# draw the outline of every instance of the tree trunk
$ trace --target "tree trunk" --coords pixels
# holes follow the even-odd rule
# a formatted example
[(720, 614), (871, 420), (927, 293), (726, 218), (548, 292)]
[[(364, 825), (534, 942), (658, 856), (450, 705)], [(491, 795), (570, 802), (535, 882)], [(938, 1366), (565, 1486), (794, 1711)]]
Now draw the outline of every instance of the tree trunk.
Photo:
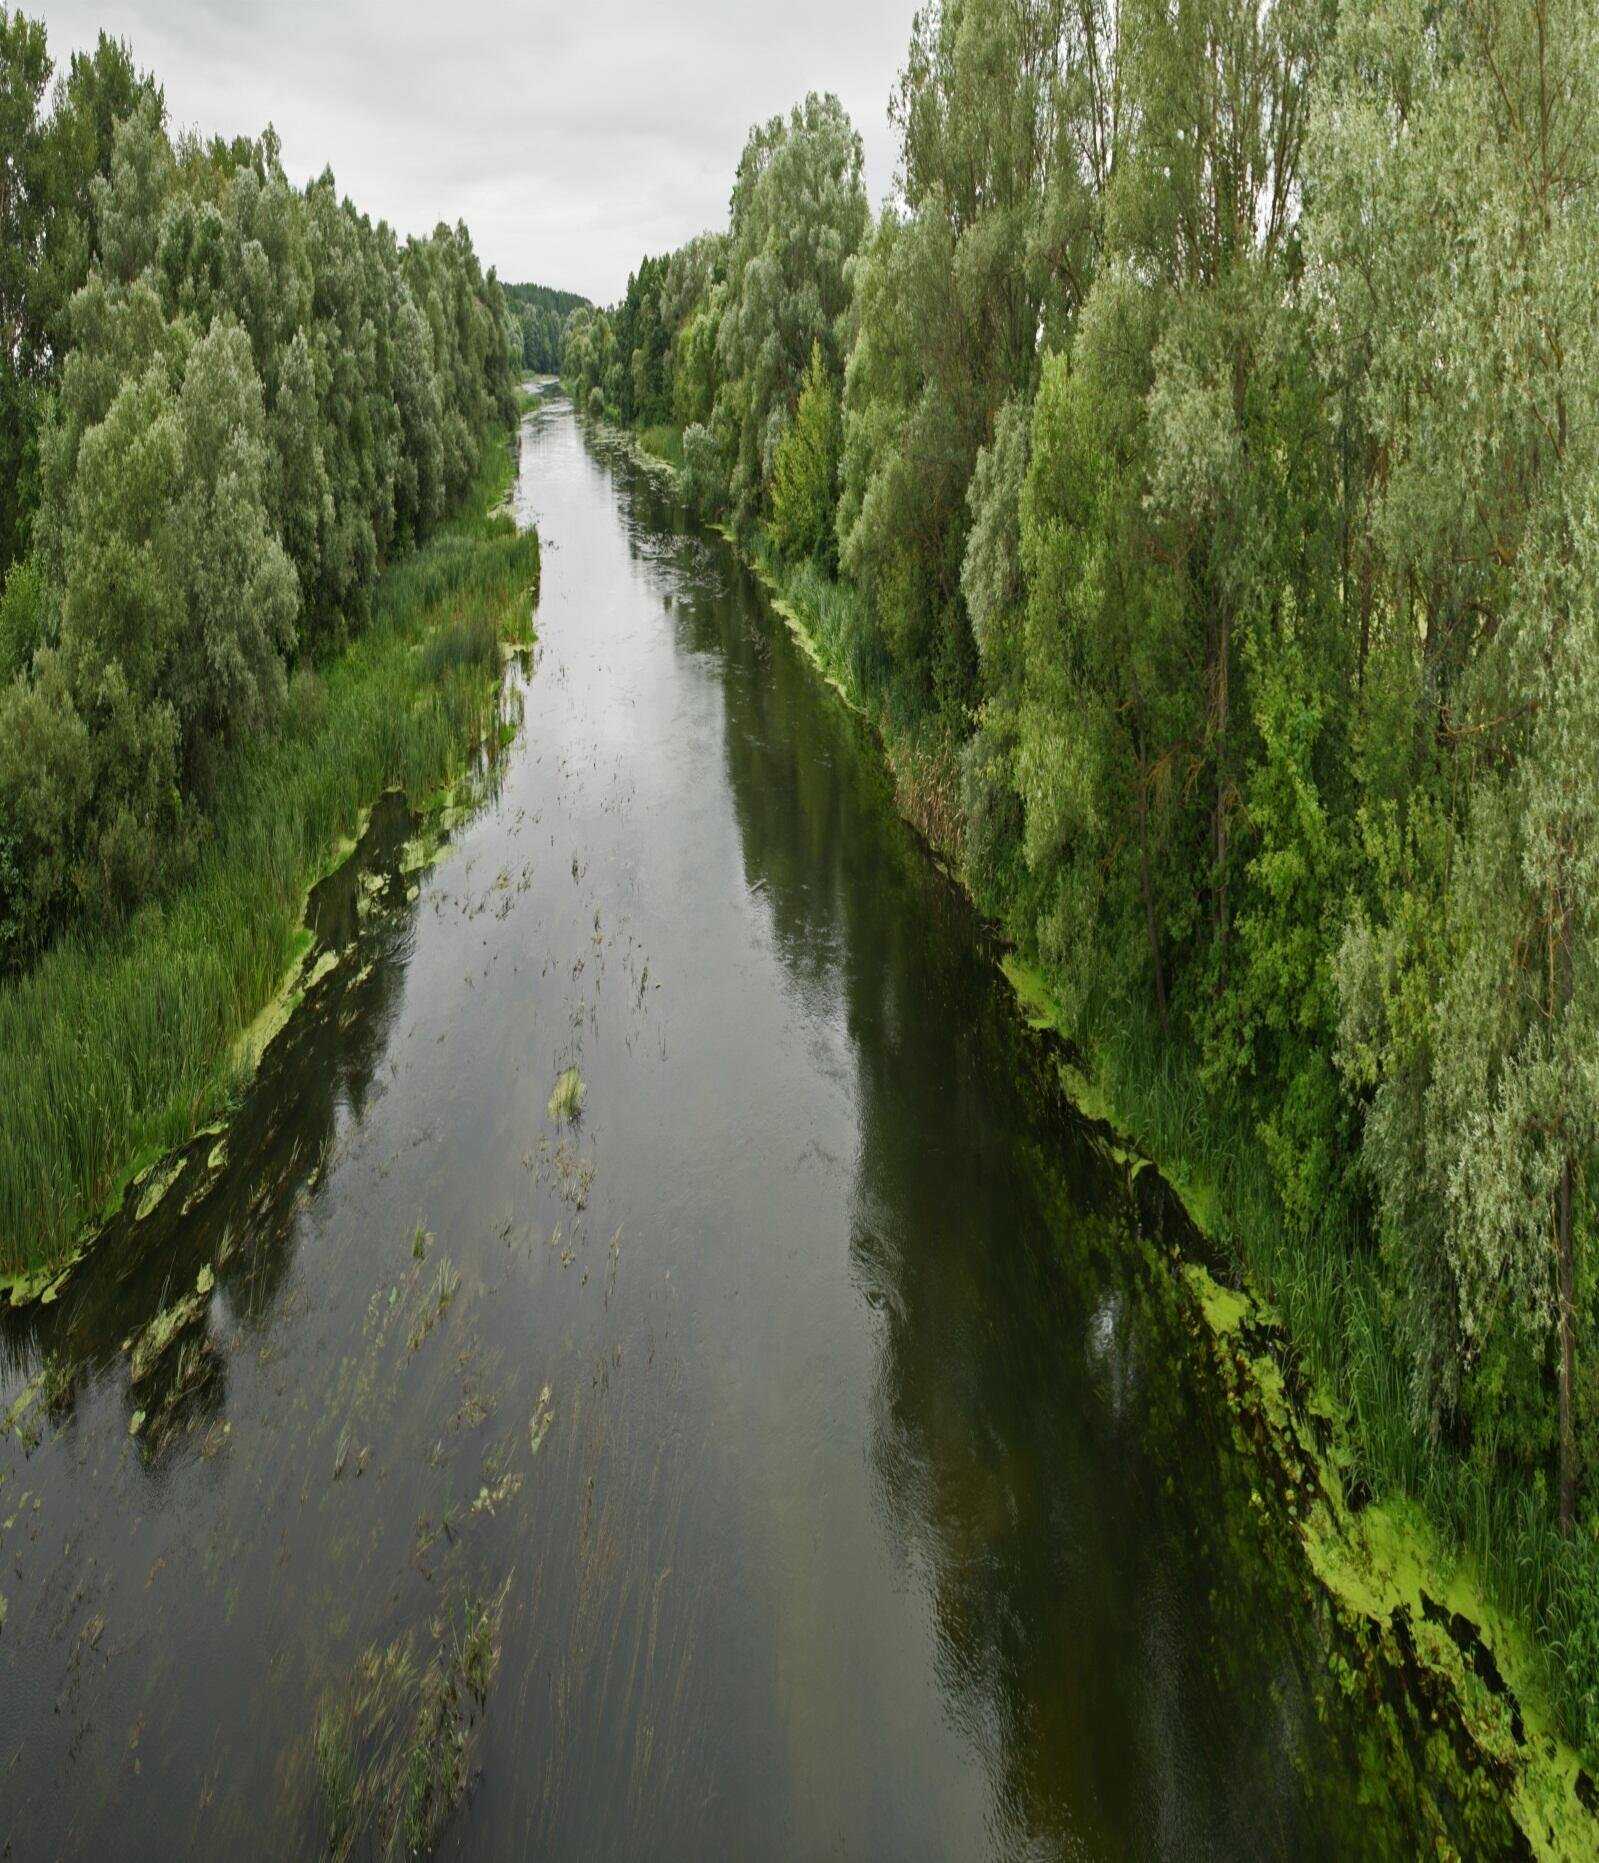
[(1228, 796), (1228, 739), (1230, 696), (1230, 617), (1224, 602), (1221, 615), (1216, 694), (1216, 785), (1214, 821), (1214, 854), (1216, 874), (1215, 925), (1218, 953), (1218, 982), (1221, 989), (1226, 988), (1229, 926), (1228, 868), (1229, 845)]
[[(1559, 1512), (1561, 1532), (1569, 1534), (1574, 1524), (1578, 1473), (1578, 1460), (1574, 1414), (1575, 1320), (1573, 1209), (1574, 1164), (1569, 1145), (1563, 1158), (1557, 1196), (1556, 1223), (1559, 1360)], [(1557, 916), (1557, 1004), (1560, 1021), (1567, 1017), (1573, 992), (1573, 925), (1569, 891), (1562, 885)]]
[(1577, 1482), (1577, 1454), (1573, 1400), (1575, 1346), (1574, 1333), (1574, 1255), (1572, 1230), (1573, 1164), (1569, 1154), (1563, 1162), (1557, 1198), (1557, 1236), (1559, 1315), (1559, 1515), (1561, 1532), (1569, 1535), (1574, 1525)]
[(1149, 859), (1147, 783), (1141, 781), (1139, 787), (1139, 807), (1142, 889), (1160, 1026), (1163, 1035), (1168, 1034), (1168, 1012)]

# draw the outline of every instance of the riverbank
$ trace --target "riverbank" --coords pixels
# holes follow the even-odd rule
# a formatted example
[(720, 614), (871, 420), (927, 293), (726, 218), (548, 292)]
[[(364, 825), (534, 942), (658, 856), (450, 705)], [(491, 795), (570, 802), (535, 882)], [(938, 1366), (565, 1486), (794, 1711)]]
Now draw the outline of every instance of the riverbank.
[(0, 1296), (15, 1304), (51, 1293), (63, 1272), (145, 1169), (221, 1115), (253, 1070), (274, 1017), (290, 1002), (308, 941), (303, 915), (310, 888), (352, 847), (365, 812), (388, 787), (423, 797), (459, 773), (492, 729), (502, 667), (501, 641), (527, 639), (527, 611), (540, 585), (536, 534), (518, 534), (504, 506), (515, 472), (516, 442), (499, 433), (486, 442), (479, 475), (462, 512), (381, 578), (367, 628), (335, 659), (294, 676), (287, 720), (278, 735), (243, 747), (222, 778), (207, 846), (185, 883), (111, 932), (78, 934), (56, 946), (26, 975), (0, 988)]
[[(1531, 1847), (1547, 1854), (1591, 1854), (1597, 1830), (1589, 1809), (1599, 1799), (1578, 1755), (1560, 1736), (1585, 1724), (1594, 1663), (1574, 1631), (1582, 1623), (1592, 1555), (1553, 1534), (1551, 1522), (1414, 1441), (1399, 1373), (1378, 1349), (1374, 1280), (1355, 1252), (1322, 1235), (1315, 1250), (1292, 1247), (1250, 1135), (1228, 1130), (1206, 1103), (1194, 1066), (1150, 1030), (1107, 1015), (1092, 1027), (1066, 1028), (1046, 976), (1021, 962), (1007, 967), (1031, 1020), (1061, 1039), (1063, 1082), (1079, 1108), (1111, 1129), (1132, 1170), (1152, 1160), (1214, 1251), (1230, 1285), (1223, 1287), (1200, 1264), (1178, 1264), (1229, 1386), (1240, 1439), (1304, 1499), (1308, 1477), (1315, 1502), (1287, 1513), (1323, 1612), (1371, 1661), (1345, 1684), (1370, 1691), (1391, 1738), (1442, 1780), (1456, 1805), (1504, 1805)], [(759, 538), (730, 540), (767, 584), (774, 606), (818, 672), (873, 727), (891, 771), (900, 807), (956, 878), (963, 878), (963, 831), (953, 753), (896, 714), (852, 624), (853, 591), (808, 566), (784, 567)], [(626, 436), (643, 463), (659, 472), (672, 461), (654, 433)], [(1405, 1711), (1382, 1691), (1395, 1676), (1405, 1677)]]

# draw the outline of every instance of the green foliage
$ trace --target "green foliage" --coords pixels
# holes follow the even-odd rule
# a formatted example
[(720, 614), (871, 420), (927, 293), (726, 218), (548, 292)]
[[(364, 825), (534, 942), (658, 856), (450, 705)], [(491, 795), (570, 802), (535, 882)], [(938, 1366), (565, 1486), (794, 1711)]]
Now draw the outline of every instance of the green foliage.
[(13, 563), (0, 590), (0, 688), (28, 669), (35, 651), (50, 638), (50, 618), (47, 581), (41, 563), (31, 558)]
[(18, 14), (0, 13), (0, 116), (7, 224), (0, 278), (0, 324), (11, 333), (0, 370), (5, 486), (0, 503), (0, 829), (6, 851), (6, 962), (24, 962), (88, 913), (123, 912), (176, 878), (205, 838), (211, 798), (235, 747), (276, 728), (294, 658), (326, 651), (362, 625), (380, 568), (426, 535), (473, 481), (482, 434), (513, 412), (503, 296), (459, 226), (402, 245), (339, 199), (330, 173), (299, 192), (285, 178), (271, 131), (256, 142), (169, 138), (161, 93), (110, 40), (77, 57), (41, 115), (49, 68), (42, 31)]
[[(278, 988), (301, 931), (306, 890), (379, 792), (396, 783), (418, 801), (461, 768), (468, 749), (493, 733), (502, 637), (524, 638), (539, 579), (539, 539), (487, 514), (501, 497), (511, 467), (502, 438), (485, 447), (468, 513), (385, 573), (375, 593), (370, 627), (315, 672), (302, 665), (291, 682), (282, 731), (248, 738), (220, 770), (203, 838), (181, 882), (118, 922), (101, 913), (77, 922), (22, 975), (0, 981), (0, 1272), (60, 1259), (136, 1161), (179, 1144), (223, 1108), (237, 1085), (233, 1044)], [(160, 823), (163, 797), (124, 796), (120, 847), (137, 836), (148, 812)], [(0, 834), (0, 949), (5, 942), (16, 862)], [(78, 722), (75, 754), (92, 767), (116, 718), (94, 733)], [(11, 732), (0, 732), (0, 782), (12, 756), (30, 757)], [(47, 704), (54, 671), (26, 689), (30, 708)], [(55, 839), (69, 873), (76, 857), (70, 840)], [(169, 771), (175, 758), (175, 731), (167, 740)]]
[(770, 492), (770, 533), (780, 552), (791, 559), (814, 558), (830, 571), (837, 568), (835, 517), (841, 432), (840, 406), (836, 383), (829, 377), (819, 342), (814, 348), (795, 411), (774, 452)]
[(1287, 603), (1279, 632), (1269, 643), (1251, 636), (1245, 653), (1259, 749), (1247, 777), (1244, 801), (1251, 853), (1244, 871), (1243, 906), (1237, 921), (1237, 976), (1217, 1008), (1209, 1033), (1209, 1066), (1220, 1076), (1266, 1084), (1258, 1131), (1290, 1224), (1302, 1232), (1341, 1198), (1350, 1125), (1333, 1062), (1339, 1010), (1332, 963), (1345, 920), (1351, 856), (1322, 788), (1319, 770), (1329, 729), (1327, 696), (1308, 665), (1294, 608)]
[(1093, 277), (1094, 180), (1103, 180), (1116, 115), (1111, 95), (1089, 79), (1096, 60), (1106, 81), (1114, 83), (1113, 7), (1050, 0), (948, 0), (919, 12), (892, 112), (902, 138), (901, 207), (884, 215), (855, 269), (855, 339), (848, 362), (840, 533), (844, 568), (866, 590), (886, 640), (908, 679), (952, 719), (962, 720), (978, 692), (977, 655), (962, 583), (972, 511), (967, 496), (979, 453), (994, 440), (999, 413), (1013, 399), (1029, 400), (1039, 373), (1041, 331), (1056, 335)]
[(694, 423), (685, 430), (682, 443), (683, 457), (681, 485), (686, 500), (692, 509), (707, 514), (721, 508), (727, 497), (727, 481), (721, 451), (712, 432), (702, 423)]
[(848, 268), (869, 227), (861, 141), (836, 97), (812, 93), (789, 114), (752, 130), (735, 176), (716, 344), (717, 387), (711, 424), (728, 464), (728, 488), (734, 522), (747, 525), (761, 511), (772, 476), (775, 452), (818, 353), (821, 370), (836, 382), (842, 375), (845, 313), (849, 303)]

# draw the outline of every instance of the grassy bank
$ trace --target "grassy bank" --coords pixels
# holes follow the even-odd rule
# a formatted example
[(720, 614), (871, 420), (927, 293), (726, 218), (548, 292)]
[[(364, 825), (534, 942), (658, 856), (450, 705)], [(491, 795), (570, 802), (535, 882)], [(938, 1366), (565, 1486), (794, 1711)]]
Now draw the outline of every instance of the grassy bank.
[(114, 931), (80, 933), (58, 944), (27, 975), (0, 988), (0, 1276), (25, 1277), (63, 1259), (133, 1173), (219, 1114), (237, 1089), (246, 1059), (237, 1046), (299, 952), (306, 893), (354, 831), (363, 810), (390, 784), (421, 796), (455, 772), (490, 723), (498, 689), (501, 635), (525, 638), (539, 574), (538, 538), (518, 535), (501, 507), (514, 475), (514, 449), (501, 434), (487, 444), (476, 484), (461, 515), (383, 575), (368, 628), (334, 660), (294, 676), (288, 718), (279, 734), (241, 747), (222, 779), (204, 852), (183, 884)]

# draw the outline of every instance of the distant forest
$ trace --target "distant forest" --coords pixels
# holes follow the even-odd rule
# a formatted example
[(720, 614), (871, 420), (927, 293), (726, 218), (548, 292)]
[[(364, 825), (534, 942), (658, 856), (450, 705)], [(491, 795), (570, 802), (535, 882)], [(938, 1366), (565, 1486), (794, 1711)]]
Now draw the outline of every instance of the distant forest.
[(502, 288), (511, 316), (520, 327), (522, 335), (522, 363), (526, 369), (542, 373), (555, 373), (559, 371), (561, 343), (566, 318), (576, 308), (591, 308), (590, 300), (578, 294), (535, 284), (503, 284)]

